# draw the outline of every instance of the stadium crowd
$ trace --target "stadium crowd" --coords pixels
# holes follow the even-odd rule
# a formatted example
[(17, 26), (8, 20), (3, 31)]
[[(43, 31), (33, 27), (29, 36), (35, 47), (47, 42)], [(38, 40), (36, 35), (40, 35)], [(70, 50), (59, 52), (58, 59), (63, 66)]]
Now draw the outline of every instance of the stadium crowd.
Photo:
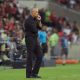
[[(8, 60), (12, 61), (17, 58), (20, 59), (25, 58), (26, 52), (25, 38), (24, 31), (25, 31), (24, 26), (24, 24), (25, 18), (26, 20), (30, 13), (30, 10), (28, 8), (24, 8), (20, 6), (19, 2), (18, 2), (15, 0), (5, 0), (0, 2), (0, 61), (3, 60)], [(43, 25), (43, 28), (45, 25), (45, 29), (44, 31), (47, 35), (46, 37), (48, 38), (46, 42), (46, 47), (43, 44), (43, 48), (49, 49), (47, 48), (46, 48), (48, 45), (48, 43), (52, 45), (52, 46), (56, 46), (58, 44), (57, 42), (59, 42), (60, 42), (60, 45), (62, 45), (61, 42), (63, 42), (64, 42), (62, 38), (64, 35), (64, 33), (69, 43), (71, 42), (75, 43), (78, 38), (79, 34), (79, 26), (77, 26), (77, 22), (76, 21), (72, 22), (71, 22), (65, 17), (58, 17), (54, 11), (53, 12), (48, 9), (44, 10), (45, 9), (40, 9), (39, 14), (40, 12), (41, 19), (42, 17), (41, 21)], [(54, 38), (50, 38), (53, 33), (53, 28), (57, 30), (54, 30), (55, 34), (57, 31), (57, 35), (54, 36)], [(63, 48), (66, 47), (67, 49), (66, 43), (63, 43)], [(57, 0), (61, 2), (62, 0)], [(58, 41), (58, 35), (59, 37), (59, 41)], [(45, 52), (48, 50), (44, 51), (46, 50), (43, 51)], [(40, 37), (42, 38), (44, 37)], [(44, 39), (40, 39), (42, 40)], [(57, 40), (56, 42), (56, 38)], [(64, 1), (66, 0), (63, 0)], [(54, 39), (55, 38), (55, 41)], [(54, 42), (51, 42), (52, 41)]]

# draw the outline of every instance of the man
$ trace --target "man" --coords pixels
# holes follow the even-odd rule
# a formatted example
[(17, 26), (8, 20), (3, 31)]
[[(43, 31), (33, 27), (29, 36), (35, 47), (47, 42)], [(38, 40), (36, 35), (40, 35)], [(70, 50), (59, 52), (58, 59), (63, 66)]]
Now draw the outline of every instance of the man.
[[(41, 65), (42, 59), (42, 52), (41, 48), (39, 44), (39, 42), (37, 38), (38, 38), (38, 28), (42, 27), (41, 26), (41, 18), (38, 13), (38, 9), (37, 8), (33, 8), (35, 9), (32, 9), (30, 16), (25, 20), (25, 25), (24, 23), (25, 31), (25, 38), (27, 49), (27, 56), (26, 71), (26, 78), (40, 78), (40, 76), (38, 76), (39, 70)], [(35, 54), (36, 58), (34, 66), (32, 66), (33, 59), (33, 55)]]

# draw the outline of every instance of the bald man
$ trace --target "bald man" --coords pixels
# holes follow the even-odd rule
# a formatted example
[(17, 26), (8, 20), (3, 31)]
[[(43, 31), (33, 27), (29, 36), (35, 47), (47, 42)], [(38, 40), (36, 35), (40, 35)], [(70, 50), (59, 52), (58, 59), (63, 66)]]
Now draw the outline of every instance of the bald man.
[[(42, 59), (42, 52), (38, 39), (38, 28), (39, 30), (42, 26), (41, 21), (41, 17), (39, 15), (38, 10), (39, 9), (35, 8), (33, 10), (32, 8), (30, 15), (25, 21), (24, 28), (25, 26), (25, 37), (27, 49), (27, 56), (26, 71), (26, 78), (40, 78), (40, 76), (38, 76), (39, 70), (41, 65)], [(33, 55), (35, 55), (36, 59), (35, 58), (35, 62), (33, 65)]]

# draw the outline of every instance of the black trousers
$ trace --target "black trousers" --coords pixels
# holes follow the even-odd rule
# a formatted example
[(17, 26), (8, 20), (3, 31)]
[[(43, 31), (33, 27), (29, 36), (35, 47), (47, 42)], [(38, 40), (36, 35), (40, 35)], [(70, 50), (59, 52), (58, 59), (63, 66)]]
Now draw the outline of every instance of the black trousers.
[[(41, 48), (38, 42), (37, 38), (28, 36), (24, 39), (26, 40), (27, 52), (27, 59), (26, 63), (27, 61), (26, 66), (26, 77), (33, 75), (38, 75), (39, 70), (41, 65), (43, 55), (42, 52)], [(35, 55), (36, 59), (33, 67), (33, 55)]]

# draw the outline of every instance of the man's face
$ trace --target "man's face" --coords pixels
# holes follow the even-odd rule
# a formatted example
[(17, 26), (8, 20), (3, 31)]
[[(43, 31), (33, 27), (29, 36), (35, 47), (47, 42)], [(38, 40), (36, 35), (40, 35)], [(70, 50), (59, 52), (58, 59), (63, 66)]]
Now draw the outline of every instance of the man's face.
[(33, 8), (32, 13), (35, 18), (38, 17), (39, 13), (38, 14), (38, 9), (34, 9)]

